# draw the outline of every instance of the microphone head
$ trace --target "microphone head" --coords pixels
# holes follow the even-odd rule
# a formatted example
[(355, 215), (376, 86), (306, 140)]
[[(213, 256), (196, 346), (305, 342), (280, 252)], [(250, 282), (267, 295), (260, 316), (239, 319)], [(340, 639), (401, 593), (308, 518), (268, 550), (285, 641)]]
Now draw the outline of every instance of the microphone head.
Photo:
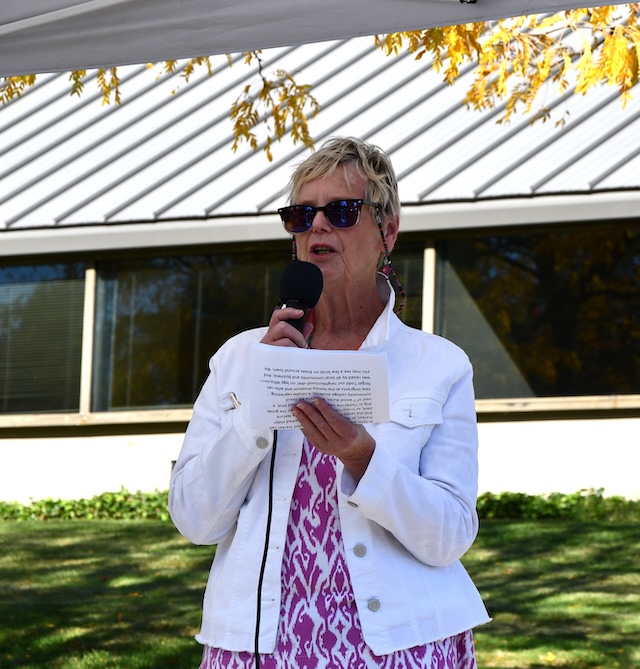
[(302, 261), (293, 261), (284, 269), (280, 283), (280, 303), (295, 305), (306, 310), (313, 308), (319, 300), (323, 287), (323, 277), (320, 269), (314, 264)]

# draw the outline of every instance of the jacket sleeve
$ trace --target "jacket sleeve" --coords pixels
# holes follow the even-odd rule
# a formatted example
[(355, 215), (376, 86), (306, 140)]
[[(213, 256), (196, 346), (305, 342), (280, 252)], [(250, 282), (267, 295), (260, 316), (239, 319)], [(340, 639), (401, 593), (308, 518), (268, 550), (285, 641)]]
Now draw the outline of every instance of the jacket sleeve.
[[(236, 409), (228, 394), (234, 388), (219, 381), (219, 377), (233, 378), (228, 374), (220, 374), (219, 366), (226, 355), (224, 351), (212, 358), (209, 375), (194, 405), (192, 418), (187, 429), (181, 451), (172, 473), (169, 495), (169, 511), (174, 523), (181, 534), (196, 544), (216, 544), (234, 528), (240, 508), (245, 499), (258, 468), (272, 447), (273, 435), (269, 430), (256, 431), (249, 428), (246, 420), (247, 404), (242, 404)], [(236, 366), (246, 370), (240, 361)]]
[(478, 519), (476, 509), (478, 469), (477, 454), (478, 446), (477, 429), (471, 365), (465, 355), (455, 372), (442, 407), (442, 420), (433, 426), (420, 450), (417, 471), (409, 466), (396, 455), (403, 444), (392, 444), (382, 431), (367, 470), (356, 486), (346, 472), (342, 473), (341, 492), (348, 497), (349, 506), (384, 528), (421, 562), (433, 566), (443, 566), (451, 564), (460, 558), (472, 544), (478, 531)]

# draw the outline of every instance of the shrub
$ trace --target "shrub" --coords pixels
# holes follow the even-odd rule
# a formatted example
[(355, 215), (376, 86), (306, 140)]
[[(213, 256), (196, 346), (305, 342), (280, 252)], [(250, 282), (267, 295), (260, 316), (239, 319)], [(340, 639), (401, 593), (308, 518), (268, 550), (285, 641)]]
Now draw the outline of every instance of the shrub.
[(136, 492), (132, 493), (123, 488), (118, 492), (107, 492), (89, 499), (71, 500), (55, 500), (51, 499), (35, 500), (28, 505), (14, 503), (0, 502), (0, 520), (6, 520), (99, 519), (130, 519), (169, 520), (167, 491), (155, 491), (151, 493)]
[(605, 497), (603, 489), (588, 489), (569, 494), (555, 493), (539, 496), (513, 492), (485, 493), (479, 496), (477, 506), (480, 519), (543, 520), (598, 520), (619, 521), (640, 520), (640, 501), (628, 500), (619, 496)]
[[(479, 496), (477, 506), (480, 519), (533, 520), (577, 520), (640, 521), (640, 500), (634, 501), (617, 496), (605, 497), (603, 490), (589, 489), (570, 494), (555, 493), (539, 496), (512, 492), (484, 493)], [(89, 499), (71, 500), (36, 499), (29, 505), (0, 502), (0, 520), (110, 519), (149, 520), (169, 520), (167, 491), (141, 492), (131, 493), (124, 488), (117, 492), (107, 492)]]

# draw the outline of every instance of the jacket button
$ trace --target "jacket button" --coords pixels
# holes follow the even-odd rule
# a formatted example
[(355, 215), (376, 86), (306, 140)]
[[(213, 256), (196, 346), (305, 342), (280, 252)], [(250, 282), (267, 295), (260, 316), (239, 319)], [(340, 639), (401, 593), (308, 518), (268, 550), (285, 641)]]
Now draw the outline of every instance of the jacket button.
[(256, 441), (256, 444), (258, 448), (263, 449), (267, 448), (269, 444), (267, 439), (263, 437), (259, 437)]
[(349, 506), (356, 508), (358, 507), (358, 504), (352, 501), (349, 501), (347, 502)]
[(357, 557), (364, 557), (366, 553), (366, 548), (365, 546), (361, 544), (357, 544), (354, 548), (354, 552)]
[(375, 612), (379, 610), (381, 605), (379, 600), (375, 598), (372, 598), (368, 601), (367, 606), (370, 611)]

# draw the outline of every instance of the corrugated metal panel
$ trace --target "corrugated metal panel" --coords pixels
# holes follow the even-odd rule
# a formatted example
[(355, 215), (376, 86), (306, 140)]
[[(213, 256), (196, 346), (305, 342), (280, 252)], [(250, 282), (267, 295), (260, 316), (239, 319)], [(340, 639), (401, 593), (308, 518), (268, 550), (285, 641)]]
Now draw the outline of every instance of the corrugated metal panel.
[[(308, 152), (288, 139), (273, 146), (273, 162), (243, 146), (234, 154), (229, 108), (244, 86), (260, 82), (256, 68), (214, 57), (214, 76), (199, 73), (188, 85), (177, 74), (167, 75), (142, 67), (120, 68), (123, 105), (102, 106), (94, 82), (88, 80), (83, 97), (70, 97), (67, 76), (49, 75), (25, 95), (0, 110), (0, 229), (191, 218), (273, 211), (284, 202), (286, 184), (293, 168)], [(330, 135), (357, 135), (378, 144), (391, 154), (399, 177), (402, 202), (417, 203), (640, 188), (640, 103), (633, 99), (624, 110), (614, 89), (604, 87), (586, 96), (565, 96), (553, 102), (555, 118), (565, 118), (563, 128), (551, 122), (530, 125), (529, 119), (515, 115), (509, 124), (495, 124), (503, 109), (470, 112), (461, 102), (472, 74), (469, 66), (456, 86), (445, 86), (426, 60), (416, 61), (410, 56), (384, 57), (369, 37), (262, 52), (264, 71), (283, 69), (293, 73), (299, 83), (311, 83), (322, 110), (311, 122), (311, 130), (318, 143)]]

